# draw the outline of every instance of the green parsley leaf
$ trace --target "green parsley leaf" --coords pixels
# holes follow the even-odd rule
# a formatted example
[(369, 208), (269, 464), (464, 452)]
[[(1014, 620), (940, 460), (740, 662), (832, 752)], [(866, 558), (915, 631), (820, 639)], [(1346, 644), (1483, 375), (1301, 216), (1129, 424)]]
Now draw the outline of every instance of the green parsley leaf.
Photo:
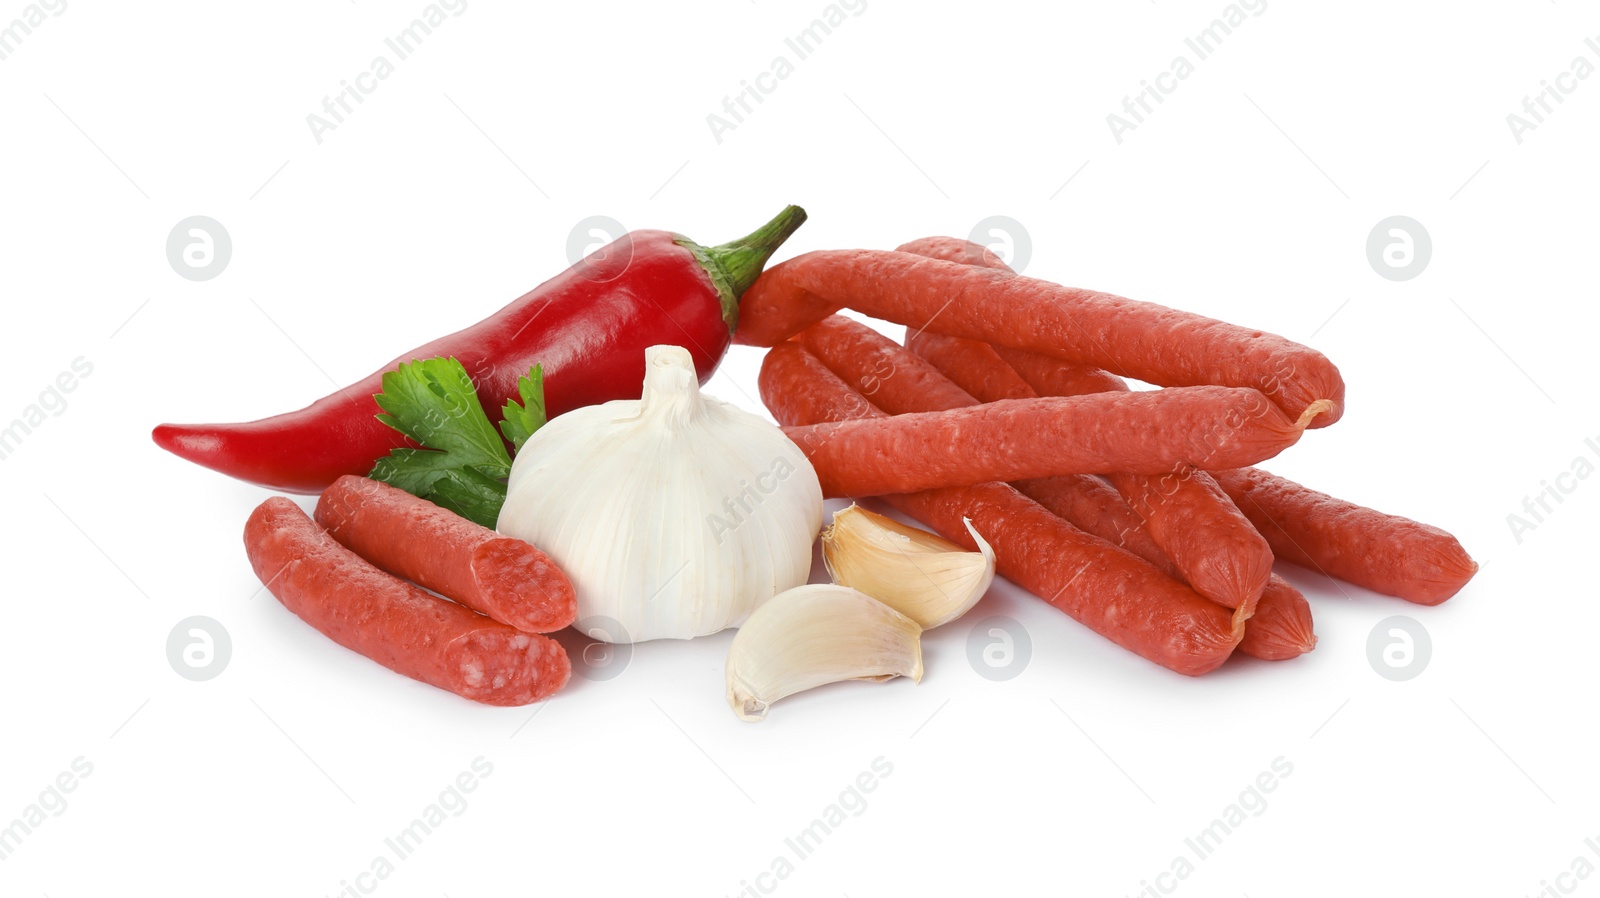
[[(494, 528), (507, 493), (504, 480), (510, 473), (511, 459), (499, 434), (486, 415), (464, 366), (451, 357), (408, 362), (382, 377), (382, 392), (374, 396), (383, 413), (376, 418), (422, 445), (425, 449), (399, 448), (378, 460), (369, 476), (428, 500), (489, 528)], [(523, 441), (544, 422), (542, 371), (536, 365), (530, 376), (519, 379), (519, 391), (529, 409), (508, 402), (506, 435), (520, 448), (515, 432)], [(516, 409), (515, 424), (510, 419), (512, 408)]]
[(512, 443), (516, 451), (520, 452), (527, 439), (547, 422), (543, 385), (542, 365), (535, 365), (528, 376), (518, 378), (518, 389), (522, 402), (521, 406), (514, 400), (508, 400), (502, 411), (503, 420), (500, 427), (507, 440)]
[(462, 365), (454, 359), (436, 358), (399, 365), (398, 370), (382, 375), (382, 392), (373, 397), (386, 414), (377, 415), (379, 420), (428, 448), (455, 454), (458, 467), (486, 465), (509, 472), (510, 459), (498, 434), (490, 423), (477, 397), (473, 383)]
[(489, 477), (473, 469), (463, 469), (450, 472), (433, 483), (430, 501), (490, 529), (495, 529), (499, 515), (507, 496), (507, 485), (501, 480)]

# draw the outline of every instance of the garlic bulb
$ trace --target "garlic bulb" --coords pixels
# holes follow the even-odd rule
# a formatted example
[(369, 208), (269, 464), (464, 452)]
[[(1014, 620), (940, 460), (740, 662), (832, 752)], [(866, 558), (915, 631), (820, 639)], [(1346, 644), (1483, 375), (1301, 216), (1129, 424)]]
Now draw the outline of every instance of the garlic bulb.
[(779, 428), (757, 416), (700, 393), (692, 356), (680, 346), (655, 346), (647, 349), (642, 398), (580, 408), (554, 418), (532, 435), (514, 460), (497, 530), (539, 546), (564, 570), (577, 590), (578, 628), (594, 639), (615, 642), (697, 637), (738, 625), (763, 601), (806, 582), (823, 511), (821, 488), (811, 464)]
[(915, 621), (855, 589), (834, 584), (818, 584), (788, 590), (759, 607), (732, 640), (726, 665), (727, 698), (736, 715), (747, 721), (763, 720), (771, 703), (795, 693), (831, 683), (854, 679), (882, 681), (903, 675), (919, 682), (923, 672), (919, 626)]
[(963, 521), (980, 551), (972, 552), (931, 533), (853, 505), (834, 514), (832, 523), (823, 533), (821, 539), (825, 563), (835, 583), (855, 588), (915, 620), (923, 629), (931, 629), (961, 617), (980, 600), (994, 580), (996, 559), (992, 549), (967, 519)]

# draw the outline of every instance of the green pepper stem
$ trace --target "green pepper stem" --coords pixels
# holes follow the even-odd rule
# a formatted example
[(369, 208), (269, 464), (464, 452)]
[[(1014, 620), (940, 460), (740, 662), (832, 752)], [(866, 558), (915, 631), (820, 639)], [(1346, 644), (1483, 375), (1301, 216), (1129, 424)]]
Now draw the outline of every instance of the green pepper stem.
[(714, 247), (702, 247), (685, 240), (678, 241), (693, 251), (718, 288), (724, 318), (731, 332), (736, 328), (740, 298), (760, 275), (769, 258), (807, 219), (806, 213), (800, 206), (789, 205), (770, 221), (744, 237)]

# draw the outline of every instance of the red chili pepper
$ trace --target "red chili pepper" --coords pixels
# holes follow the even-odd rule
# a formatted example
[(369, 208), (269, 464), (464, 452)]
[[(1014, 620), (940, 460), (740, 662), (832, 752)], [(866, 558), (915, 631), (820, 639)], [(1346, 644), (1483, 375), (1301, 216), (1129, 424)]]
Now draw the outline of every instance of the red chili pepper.
[(645, 348), (659, 344), (681, 345), (692, 352), (701, 383), (709, 379), (727, 349), (737, 320), (740, 299), (776, 248), (805, 221), (805, 210), (793, 205), (746, 238), (706, 248), (678, 234), (657, 230), (634, 231), (602, 248), (479, 323), (401, 355), (370, 376), (299, 411), (247, 423), (211, 425), (160, 425), (152, 433), (156, 443), (174, 454), (214, 470), (276, 490), (316, 494), (344, 474), (366, 474), (390, 449), (415, 444), (377, 420), (373, 394), (381, 391), (381, 375), (406, 361), (448, 356), (459, 360), (473, 379), (482, 404), (492, 414), (517, 395), (516, 381), (536, 364), (542, 364), (547, 414), (554, 416), (579, 407), (641, 395)]

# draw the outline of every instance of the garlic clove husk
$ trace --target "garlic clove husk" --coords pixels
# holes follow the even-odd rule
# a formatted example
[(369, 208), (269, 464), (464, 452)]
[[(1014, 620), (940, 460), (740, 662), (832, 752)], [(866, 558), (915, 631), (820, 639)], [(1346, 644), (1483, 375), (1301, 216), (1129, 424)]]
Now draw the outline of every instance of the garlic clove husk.
[(817, 584), (788, 589), (758, 607), (739, 630), (730, 646), (726, 669), (727, 698), (736, 715), (746, 721), (764, 720), (769, 705), (787, 696), (825, 684), (855, 679), (881, 681), (904, 676), (920, 682), (923, 670), (920, 641), (921, 629), (913, 620), (857, 590), (834, 584)]
[(836, 513), (821, 538), (825, 563), (834, 582), (859, 590), (913, 619), (926, 630), (955, 620), (972, 608), (987, 591), (995, 576), (995, 552), (966, 518), (964, 523), (980, 551), (972, 552), (929, 532), (902, 524), (888, 517), (852, 505)]

